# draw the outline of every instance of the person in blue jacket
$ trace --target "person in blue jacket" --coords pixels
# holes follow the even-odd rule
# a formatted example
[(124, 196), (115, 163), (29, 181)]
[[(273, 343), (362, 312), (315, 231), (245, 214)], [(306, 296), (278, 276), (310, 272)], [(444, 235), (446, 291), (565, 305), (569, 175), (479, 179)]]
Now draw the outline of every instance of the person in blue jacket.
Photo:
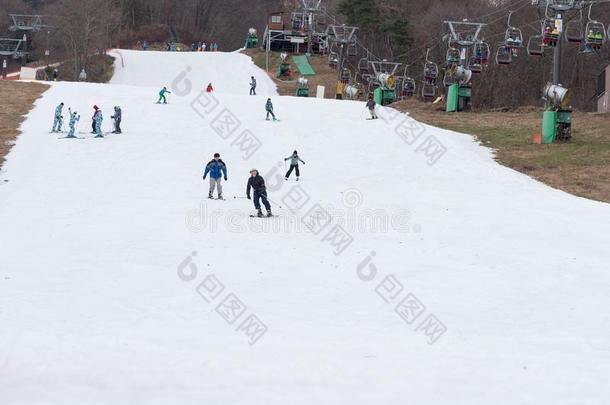
[(69, 134), (68, 132), (67, 138), (75, 138), (75, 131), (77, 122), (80, 120), (80, 116), (76, 111), (72, 112), (73, 111), (69, 110), (70, 117), (69, 122)]
[(221, 180), (224, 176), (224, 180), (227, 181), (227, 169), (226, 165), (222, 160), (219, 153), (215, 153), (213, 159), (207, 164), (204, 172), (203, 179), (205, 180), (208, 174), (210, 175), (210, 182), (209, 193), (208, 198), (212, 199), (213, 195), (214, 189), (217, 188), (218, 195), (218, 199), (223, 199), (222, 194), (222, 187)]
[(273, 111), (273, 105), (271, 99), (272, 98), (268, 98), (265, 106), (266, 112), (266, 120), (269, 120), (270, 113), (273, 118), (273, 121), (276, 121), (276, 118)]

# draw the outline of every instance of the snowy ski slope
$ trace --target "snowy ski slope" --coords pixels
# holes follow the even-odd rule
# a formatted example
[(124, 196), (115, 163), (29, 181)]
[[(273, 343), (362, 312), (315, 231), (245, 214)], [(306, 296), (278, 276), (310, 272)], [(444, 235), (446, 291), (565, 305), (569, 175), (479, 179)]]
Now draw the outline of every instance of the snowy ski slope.
[[(471, 137), (418, 124), (383, 108), (385, 120), (367, 121), (363, 103), (275, 96), (274, 84), (244, 56), (236, 53), (165, 53), (122, 51), (125, 67), (118, 65), (111, 84), (54, 83), (31, 111), (0, 175), (0, 404), (468, 404), (605, 404), (610, 394), (610, 296), (610, 206), (562, 193), (495, 163), (490, 151), (476, 144)], [(266, 178), (277, 219), (249, 219), (253, 204), (244, 197), (248, 170), (256, 166)], [(228, 166), (227, 201), (206, 200), (208, 183), (201, 180), (203, 166), (218, 151)], [(79, 130), (86, 139), (68, 140), (49, 134), (54, 108), (61, 100), (82, 114)], [(93, 103), (103, 108), (105, 132), (111, 130), (110, 112), (115, 104), (123, 106), (123, 134), (94, 140), (88, 133)], [(296, 148), (304, 161), (301, 182), (282, 182), (283, 160)], [(280, 123), (264, 121), (264, 103), (271, 94)], [(327, 235), (337, 223), (351, 235), (350, 245)], [(162, 85), (174, 90), (168, 105), (153, 104)], [(258, 96), (247, 96), (250, 75), (258, 77)], [(216, 89), (213, 98), (197, 93), (210, 81)], [(316, 204), (330, 215), (310, 223)], [(435, 139), (447, 151), (433, 155)], [(386, 230), (372, 229), (372, 214)]]

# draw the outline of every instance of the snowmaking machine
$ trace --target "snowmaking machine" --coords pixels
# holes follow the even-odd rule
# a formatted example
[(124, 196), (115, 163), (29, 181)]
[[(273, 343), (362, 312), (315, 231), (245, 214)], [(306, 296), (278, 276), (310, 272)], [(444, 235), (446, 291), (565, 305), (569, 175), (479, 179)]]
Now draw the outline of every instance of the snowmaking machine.
[(299, 77), (297, 81), (295, 96), (300, 97), (309, 97), (309, 94), (308, 79), (307, 79), (303, 77)]
[(256, 48), (258, 44), (257, 30), (251, 27), (248, 31), (248, 35), (245, 41), (245, 43), (244, 47), (247, 48)]

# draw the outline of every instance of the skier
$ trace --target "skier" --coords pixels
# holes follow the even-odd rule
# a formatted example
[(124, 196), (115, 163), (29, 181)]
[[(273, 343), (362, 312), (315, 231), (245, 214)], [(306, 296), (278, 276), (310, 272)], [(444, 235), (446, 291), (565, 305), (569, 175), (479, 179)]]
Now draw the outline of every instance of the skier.
[(211, 93), (213, 90), (212, 84), (210, 83), (209, 83), (206, 89), (207, 94), (208, 93)]
[(250, 90), (250, 95), (256, 95), (256, 80), (253, 75), (252, 77), (251, 75)]
[(222, 160), (219, 153), (215, 153), (213, 158), (206, 166), (203, 177), (204, 181), (209, 172), (210, 176), (210, 185), (208, 198), (213, 200), (213, 193), (216, 186), (218, 193), (218, 199), (223, 199), (222, 195), (222, 191), (221, 178), (224, 177), (224, 180), (227, 181), (227, 171), (226, 164)]
[(260, 199), (267, 210), (267, 217), (273, 216), (269, 202), (267, 198), (267, 195), (265, 183), (263, 177), (260, 176), (257, 169), (251, 169), (250, 174), (251, 176), (248, 181), (246, 194), (248, 199), (251, 199), (250, 192), (251, 187), (254, 191), (253, 200), (255, 208), (256, 208), (258, 217), (263, 217), (263, 215), (260, 204)]
[(94, 110), (94, 113), (92, 117), (92, 129), (91, 133), (94, 134), (96, 133), (96, 115), (99, 109), (100, 108), (96, 105), (93, 106)]
[(265, 106), (266, 112), (266, 120), (269, 120), (269, 115), (270, 113), (273, 118), (273, 121), (276, 121), (276, 118), (273, 112), (273, 105), (271, 101), (271, 98), (268, 98)]
[(146, 40), (144, 40), (142, 44), (142, 47), (144, 51), (148, 50), (148, 44)]
[(159, 99), (156, 104), (160, 104), (162, 100), (163, 102), (163, 104), (167, 104), (167, 101), (165, 95), (167, 93), (171, 94), (171, 93), (165, 86), (160, 90), (159, 95)]
[(102, 110), (98, 108), (94, 116), (95, 131), (96, 135), (95, 138), (103, 138), (103, 135), (101, 131), (101, 125), (103, 120), (102, 111)]
[(292, 155), (284, 159), (284, 161), (290, 160), (290, 167), (285, 176), (285, 180), (289, 180), (288, 179), (291, 174), (294, 169), (296, 173), (296, 179), (298, 182), (300, 174), (299, 167), (299, 161), (304, 164), (306, 163), (298, 157), (298, 152), (295, 150)]
[(53, 127), (51, 132), (61, 132), (62, 126), (62, 121), (63, 119), (62, 112), (64, 104), (62, 101), (56, 108), (55, 110)]
[(115, 106), (114, 109), (114, 114), (110, 118), (114, 120), (114, 131), (111, 132), (114, 134), (121, 134), (122, 132), (120, 126), (122, 118), (122, 111), (120, 107), (121, 106)]
[(69, 122), (69, 132), (67, 136), (67, 138), (75, 138), (75, 129), (76, 123), (80, 120), (80, 116), (76, 111), (72, 112), (73, 111), (69, 110), (70, 117)]
[(376, 103), (373, 98), (373, 96), (374, 95), (370, 94), (367, 101), (366, 106), (369, 109), (371, 116), (370, 120), (371, 119), (376, 119), (378, 118), (375, 112)]

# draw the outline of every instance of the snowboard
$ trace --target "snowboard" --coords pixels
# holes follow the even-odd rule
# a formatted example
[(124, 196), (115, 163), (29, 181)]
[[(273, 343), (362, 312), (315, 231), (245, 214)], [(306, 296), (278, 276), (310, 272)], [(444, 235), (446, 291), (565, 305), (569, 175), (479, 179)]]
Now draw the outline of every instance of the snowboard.
[(267, 215), (262, 215), (264, 216), (260, 217), (257, 215), (250, 214), (249, 217), (254, 218), (272, 218), (279, 217), (279, 215), (274, 214), (270, 217), (266, 216)]

